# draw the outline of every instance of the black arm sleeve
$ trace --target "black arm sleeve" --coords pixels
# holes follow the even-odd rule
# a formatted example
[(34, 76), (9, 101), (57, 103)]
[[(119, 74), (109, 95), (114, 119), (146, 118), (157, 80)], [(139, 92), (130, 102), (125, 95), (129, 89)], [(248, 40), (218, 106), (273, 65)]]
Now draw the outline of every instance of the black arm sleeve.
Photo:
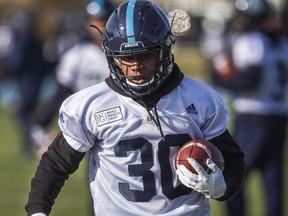
[(49, 214), (57, 196), (64, 185), (65, 180), (67, 180), (70, 174), (77, 170), (78, 167), (85, 154), (78, 152), (71, 147), (66, 141), (62, 133), (59, 133), (50, 146), (47, 152), (43, 154), (43, 155), (38, 166), (34, 177), (31, 182), (31, 189), (29, 194), (28, 201), (25, 207), (28, 216), (38, 212), (41, 212), (49, 215)]
[(231, 135), (227, 129), (224, 133), (217, 137), (212, 139), (213, 140), (209, 140), (218, 147), (222, 153), (224, 158), (225, 166), (223, 174), (224, 176), (225, 181), (227, 185), (227, 189), (225, 193), (222, 197), (221, 197), (216, 200), (223, 201), (228, 200), (237, 194), (242, 186), (245, 176), (245, 171), (244, 154), (237, 143)]

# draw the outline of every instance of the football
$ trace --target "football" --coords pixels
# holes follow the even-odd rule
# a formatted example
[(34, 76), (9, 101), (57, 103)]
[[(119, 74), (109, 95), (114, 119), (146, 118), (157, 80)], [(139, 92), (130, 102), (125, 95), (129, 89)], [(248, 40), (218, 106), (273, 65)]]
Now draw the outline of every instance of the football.
[(211, 170), (207, 167), (206, 162), (208, 158), (212, 159), (217, 166), (223, 171), (224, 169), (224, 159), (222, 154), (218, 148), (215, 145), (208, 141), (204, 140), (191, 140), (186, 143), (177, 151), (176, 156), (175, 163), (176, 169), (177, 169), (179, 165), (183, 165), (193, 173), (197, 174), (197, 173), (194, 169), (189, 163), (187, 159), (192, 158), (196, 160), (204, 169), (207, 173), (211, 173)]

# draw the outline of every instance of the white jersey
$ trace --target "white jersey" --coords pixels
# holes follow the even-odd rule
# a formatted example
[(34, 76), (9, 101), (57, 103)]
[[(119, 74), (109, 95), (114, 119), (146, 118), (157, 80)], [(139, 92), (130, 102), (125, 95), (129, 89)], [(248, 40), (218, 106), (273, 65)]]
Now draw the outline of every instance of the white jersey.
[[(202, 139), (209, 140), (221, 134), (225, 131), (229, 118), (225, 105), (218, 93), (204, 83), (188, 78), (184, 78), (178, 87), (160, 99), (156, 105), (160, 122), (165, 138), (163, 140), (157, 127), (150, 118), (147, 110), (132, 99), (121, 95), (110, 89), (105, 82), (85, 89), (73, 95), (64, 101), (60, 110), (59, 125), (67, 142), (76, 150), (82, 152), (91, 151), (89, 171), (90, 187), (94, 202), (94, 208), (96, 216), (109, 215), (125, 216), (134, 215), (144, 216), (154, 215), (178, 216), (182, 215), (205, 216), (210, 215), (209, 200), (204, 195), (183, 186), (177, 178), (174, 165), (175, 154), (179, 147), (189, 140), (194, 139)], [(151, 112), (155, 115), (154, 108)]]
[(56, 78), (58, 82), (76, 92), (89, 86), (97, 84), (103, 81), (107, 77), (109, 76), (109, 70), (107, 61), (102, 49), (91, 42), (81, 42), (73, 47), (63, 54), (59, 64), (56, 69)]
[(234, 63), (240, 70), (250, 66), (255, 66), (259, 65), (262, 66), (260, 81), (254, 90), (248, 91), (246, 93), (236, 97), (234, 101), (234, 108), (239, 113), (273, 114), (278, 115), (287, 115), (288, 111), (288, 103), (287, 99), (288, 85), (288, 41), (285, 37), (278, 41), (278, 45), (276, 47), (265, 35), (255, 32), (240, 36), (234, 43), (232, 51)]

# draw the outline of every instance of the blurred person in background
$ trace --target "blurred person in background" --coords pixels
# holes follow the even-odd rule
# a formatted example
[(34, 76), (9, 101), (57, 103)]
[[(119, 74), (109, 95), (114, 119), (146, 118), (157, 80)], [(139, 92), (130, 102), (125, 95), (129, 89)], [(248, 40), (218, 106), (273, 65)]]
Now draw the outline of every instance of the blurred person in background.
[(44, 59), (42, 53), (42, 44), (37, 36), (37, 30), (35, 24), (35, 19), (34, 15), (30, 10), (18, 9), (12, 11), (5, 19), (1, 27), (1, 37), (0, 54), (2, 65), (3, 75), (3, 79), (10, 80), (16, 84), (17, 92), (17, 97), (13, 102), (11, 110), (15, 110), (19, 128), (21, 134), (20, 138), (22, 155), (28, 160), (32, 154), (33, 148), (30, 136), (30, 129), (32, 125), (32, 118), (35, 113), (35, 109), (38, 103), (39, 95), (43, 81), (48, 72), (47, 67), (47, 63)]
[[(283, 193), (283, 156), (288, 113), (287, 96), (288, 56), (288, 42), (287, 38), (283, 33), (281, 23), (273, 6), (265, 1), (256, 1), (236, 0), (236, 13), (234, 18), (237, 18), (237, 25), (241, 24), (241, 31), (239, 35), (230, 46), (231, 50), (225, 53), (221, 53), (213, 59), (214, 79), (215, 83), (231, 91), (232, 95), (233, 108), (235, 113), (234, 135), (245, 155), (246, 172), (248, 176), (252, 170), (257, 169), (261, 172), (264, 186), (265, 201), (267, 208), (265, 211), (267, 216), (279, 216), (284, 215), (283, 208), (283, 202), (284, 198)], [(247, 212), (246, 204), (250, 201), (244, 200), (245, 196), (242, 191), (232, 199), (227, 202), (229, 215), (234, 216), (244, 216)]]
[[(215, 56), (217, 56), (219, 53), (223, 53), (227, 48), (226, 46), (230, 44), (229, 42), (234, 38), (229, 30), (229, 19), (231, 18), (232, 14), (231, 4), (229, 2), (219, 1), (214, 1), (209, 4), (206, 9), (201, 20), (200, 24), (201, 28), (199, 40), (199, 44), (201, 53), (209, 65)], [(235, 32), (233, 30), (233, 35)], [(218, 12), (221, 11), (221, 13)]]
[(100, 32), (104, 32), (105, 25), (110, 14), (114, 11), (115, 7), (114, 2), (107, 0), (93, 0), (87, 4), (85, 14), (82, 20), (82, 38), (71, 48), (66, 51), (61, 57), (56, 67), (56, 73), (57, 89), (55, 93), (48, 102), (43, 105), (43, 108), (38, 117), (34, 122), (34, 125), (31, 132), (34, 142), (37, 147), (37, 156), (41, 157), (42, 153), (47, 150), (48, 145), (52, 138), (53, 140), (57, 132), (53, 130), (47, 130), (48, 126), (57, 114), (61, 104), (65, 98), (73, 93), (90, 86), (99, 83), (109, 76), (109, 70), (105, 55), (101, 47), (102, 41), (102, 36)]

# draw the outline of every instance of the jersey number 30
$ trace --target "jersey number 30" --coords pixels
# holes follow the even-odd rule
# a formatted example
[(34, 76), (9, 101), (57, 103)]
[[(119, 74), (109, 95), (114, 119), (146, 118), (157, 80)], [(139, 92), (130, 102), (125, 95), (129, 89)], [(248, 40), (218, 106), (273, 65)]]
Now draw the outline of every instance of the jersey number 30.
[[(150, 142), (143, 138), (139, 138), (130, 140), (120, 141), (115, 148), (115, 153), (117, 157), (126, 157), (128, 156), (127, 152), (136, 151), (140, 151), (142, 162), (141, 164), (132, 164), (128, 165), (128, 170), (129, 176), (134, 177), (142, 177), (143, 181), (143, 190), (133, 190), (129, 188), (129, 183), (125, 183), (121, 182), (118, 183), (120, 193), (128, 200), (134, 202), (147, 202), (151, 200), (156, 194), (156, 190), (155, 175), (151, 170), (154, 164), (152, 146)], [(164, 142), (163, 140), (158, 143), (158, 156), (161, 172), (161, 182), (162, 192), (165, 196), (171, 200), (176, 198), (182, 195), (188, 194), (192, 191), (185, 186), (181, 185), (174, 188), (173, 185), (172, 173), (172, 169), (169, 160), (170, 148), (180, 146), (187, 141), (191, 140), (190, 136), (186, 134), (179, 134), (175, 135), (167, 135)]]

